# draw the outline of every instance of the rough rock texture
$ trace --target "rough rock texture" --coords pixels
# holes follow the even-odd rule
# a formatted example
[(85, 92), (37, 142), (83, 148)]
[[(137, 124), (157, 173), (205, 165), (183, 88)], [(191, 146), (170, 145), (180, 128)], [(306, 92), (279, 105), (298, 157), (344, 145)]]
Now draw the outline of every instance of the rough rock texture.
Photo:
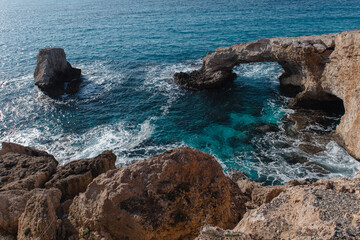
[(0, 155), (3, 155), (7, 153), (15, 153), (32, 156), (43, 156), (52, 157), (54, 156), (44, 151), (39, 150), (34, 148), (24, 146), (14, 143), (6, 142), (2, 142), (2, 148), (0, 151)]
[(22, 190), (11, 190), (7, 191), (0, 192), (0, 230), (4, 230), (3, 231), (13, 235), (17, 233), (18, 224), (18, 220), (25, 208), (27, 202), (31, 195), (28, 191)]
[(21, 189), (30, 190), (34, 188), (43, 187), (45, 183), (55, 171), (58, 163), (53, 156), (44, 152), (34, 149), (16, 144), (3, 143), (0, 153), (0, 191), (15, 189)]
[[(65, 53), (63, 49), (59, 48), (48, 48), (46, 49), (40, 49), (37, 58), (37, 62), (34, 74), (34, 81), (37, 86), (42, 90), (46, 92), (51, 96), (58, 96), (65, 93), (69, 93), (76, 92), (78, 88), (81, 81), (80, 77), (81, 73), (80, 69), (73, 68), (69, 62), (67, 62)], [(65, 83), (68, 83), (66, 88)]]
[(59, 228), (60, 222), (57, 217), (56, 211), (60, 204), (61, 194), (60, 190), (52, 188), (54, 189), (36, 189), (32, 191), (32, 196), (27, 202), (26, 206), (22, 214), (19, 218), (17, 240), (29, 239), (34, 239), (51, 240), (56, 239), (57, 229)]
[(210, 225), (207, 225), (203, 226), (198, 237), (195, 238), (195, 240), (248, 240), (252, 239), (249, 235), (242, 233), (238, 232), (234, 232), (230, 230), (224, 230), (218, 227), (208, 226)]
[(289, 37), (261, 39), (253, 42), (239, 44), (228, 47), (222, 47), (204, 57), (202, 69), (189, 73), (175, 73), (174, 78), (179, 85), (193, 90), (218, 87), (235, 78), (231, 68), (241, 63), (258, 62), (278, 62), (283, 68), (285, 72), (280, 78), (281, 86), (290, 85), (299, 87), (302, 91), (297, 94), (291, 106), (313, 106), (325, 101), (334, 103), (337, 108), (342, 108), (341, 98), (345, 108), (345, 113), (336, 131), (341, 138), (345, 147), (351, 155), (360, 159), (360, 112), (360, 42), (360, 30), (335, 34), (295, 37)]
[(345, 147), (349, 153), (359, 159), (360, 159), (360, 83), (360, 32), (358, 29), (357, 31), (345, 32), (337, 35), (335, 42), (335, 49), (329, 57), (329, 63), (326, 64), (324, 72), (320, 81), (321, 83), (321, 88), (325, 91), (333, 94), (343, 100), (345, 109), (345, 113), (342, 118), (340, 123), (336, 130), (343, 141)]
[(61, 190), (63, 195), (63, 199), (70, 199), (77, 195), (81, 192), (85, 191), (89, 183), (96, 177), (102, 173), (104, 173), (111, 169), (115, 169), (116, 155), (111, 152), (113, 151), (105, 151), (95, 158), (83, 159), (70, 162), (65, 165), (58, 168), (56, 172), (52, 177), (45, 185), (46, 189), (47, 188), (55, 187)]
[(203, 61), (203, 65), (201, 69), (190, 74), (184, 73), (178, 73), (173, 76), (177, 83), (187, 88), (196, 89), (202, 89), (220, 86), (230, 80), (234, 79), (234, 75), (231, 68), (241, 63), (258, 62), (277, 62), (284, 68), (285, 72), (280, 78), (282, 84), (289, 84), (297, 86), (303, 86), (306, 88), (316, 88), (318, 84), (316, 84), (321, 75), (329, 56), (334, 50), (336, 34), (326, 34), (328, 35), (313, 36), (291, 37), (262, 39), (252, 42), (238, 44), (228, 47), (222, 47), (204, 57)]
[(360, 179), (334, 179), (318, 181), (312, 185), (301, 185), (288, 188), (270, 202), (263, 205), (257, 209), (247, 212), (244, 217), (237, 226), (233, 229), (233, 233), (239, 232), (249, 235), (253, 239), (357, 239), (360, 232)]
[(81, 237), (99, 239), (103, 237), (107, 239), (192, 239), (198, 235), (200, 228), (205, 222), (225, 228), (234, 227), (246, 209), (243, 203), (247, 200), (240, 196), (236, 198), (234, 193), (238, 190), (231, 180), (224, 175), (220, 166), (213, 157), (200, 151), (187, 148), (179, 148), (170, 150), (124, 168), (110, 171), (97, 177), (88, 187), (86, 191), (75, 198), (70, 208), (70, 214), (69, 218), (78, 231)]

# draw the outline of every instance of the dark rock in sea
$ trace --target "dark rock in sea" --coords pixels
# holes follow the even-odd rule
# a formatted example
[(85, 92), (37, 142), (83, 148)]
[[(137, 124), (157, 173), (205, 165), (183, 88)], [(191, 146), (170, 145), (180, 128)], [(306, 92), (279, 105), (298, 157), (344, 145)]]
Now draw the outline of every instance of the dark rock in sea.
[(0, 191), (16, 189), (30, 190), (39, 187), (43, 187), (45, 183), (56, 170), (58, 163), (53, 156), (45, 152), (15, 144), (7, 143), (3, 143), (3, 148), (0, 154)]
[(79, 87), (81, 80), (80, 78), (81, 74), (81, 69), (73, 68), (69, 62), (67, 62), (65, 53), (63, 49), (59, 48), (48, 48), (46, 49), (40, 49), (37, 58), (37, 62), (34, 74), (34, 81), (37, 86), (44, 91), (50, 96), (56, 97), (65, 93), (72, 93), (77, 91)]
[(52, 177), (45, 185), (46, 188), (50, 188), (54, 187), (60, 189), (62, 192), (62, 199), (71, 199), (80, 193), (85, 191), (88, 185), (93, 179), (99, 175), (108, 171), (115, 168), (116, 155), (111, 152), (113, 151), (105, 151), (96, 157), (87, 159), (83, 159), (70, 162), (65, 165), (58, 168), (56, 172)]
[(310, 144), (300, 144), (299, 147), (301, 150), (307, 153), (312, 154), (316, 154), (320, 152), (325, 151), (325, 148), (323, 147), (318, 146)]
[(267, 125), (263, 125), (255, 128), (255, 131), (260, 134), (265, 134), (267, 132), (275, 132), (279, 131), (279, 127), (275, 124), (265, 124)]

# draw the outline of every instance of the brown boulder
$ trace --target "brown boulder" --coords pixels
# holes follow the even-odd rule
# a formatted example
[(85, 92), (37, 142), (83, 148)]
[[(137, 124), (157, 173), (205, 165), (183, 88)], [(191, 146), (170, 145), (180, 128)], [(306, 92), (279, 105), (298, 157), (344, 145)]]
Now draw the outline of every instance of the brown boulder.
[(45, 152), (15, 144), (3, 143), (3, 147), (0, 154), (0, 191), (15, 189), (22, 189), (29, 190), (40, 187), (40, 188), (44, 186), (44, 184), (55, 171), (58, 163), (53, 156)]
[(63, 195), (63, 199), (70, 199), (77, 195), (81, 192), (84, 192), (91, 181), (96, 177), (102, 173), (106, 172), (111, 169), (115, 169), (116, 155), (111, 152), (113, 151), (105, 151), (96, 157), (87, 159), (83, 159), (70, 162), (65, 165), (58, 168), (56, 173), (52, 177), (45, 185), (46, 189), (47, 188), (55, 187), (61, 190)]
[(56, 189), (36, 189), (31, 191), (32, 195), (27, 202), (24, 211), (19, 218), (17, 240), (34, 239), (51, 240), (56, 239), (57, 229), (59, 228), (60, 222), (57, 217), (56, 212), (60, 205), (61, 194), (60, 190)]
[(320, 181), (312, 185), (304, 185), (289, 187), (277, 197), (273, 199), (270, 203), (264, 204), (257, 209), (247, 212), (243, 218), (233, 231), (250, 235), (253, 239), (355, 239), (359, 236), (360, 230), (360, 200), (359, 196), (360, 190), (359, 186), (360, 179), (332, 179), (331, 181), (325, 180)]
[(177, 148), (154, 156), (121, 169), (112, 170), (96, 178), (88, 187), (86, 191), (75, 198), (70, 208), (69, 218), (78, 231), (80, 236), (85, 238), (102, 239), (192, 239), (198, 235), (200, 228), (205, 222), (225, 228), (231, 228), (235, 226), (241, 216), (245, 212), (244, 199), (231, 197), (231, 192), (238, 191), (230, 179), (225, 176), (220, 166), (213, 157), (200, 151), (189, 148)]

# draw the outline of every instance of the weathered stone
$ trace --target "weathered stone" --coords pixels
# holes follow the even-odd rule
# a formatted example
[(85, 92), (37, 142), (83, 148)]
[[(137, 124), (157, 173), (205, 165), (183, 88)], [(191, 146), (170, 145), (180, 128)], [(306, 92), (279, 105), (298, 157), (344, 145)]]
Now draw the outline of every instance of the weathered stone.
[(200, 228), (205, 222), (225, 228), (233, 228), (245, 211), (245, 199), (238, 194), (239, 190), (230, 179), (225, 176), (220, 166), (213, 157), (200, 151), (187, 148), (177, 148), (154, 156), (121, 169), (111, 170), (93, 180), (85, 192), (74, 198), (73, 203), (70, 207), (69, 218), (78, 231), (80, 237), (84, 236), (96, 239), (104, 238), (109, 239), (192, 239), (198, 235)]
[(252, 239), (250, 236), (243, 233), (231, 231), (232, 230), (224, 230), (218, 227), (216, 227), (205, 225), (207, 226), (203, 226), (198, 237), (195, 238), (195, 240), (248, 240)]
[(314, 105), (325, 106), (329, 104), (320, 104), (324, 101), (331, 104), (332, 108), (340, 112), (345, 108), (345, 114), (336, 130), (348, 152), (356, 158), (360, 159), (360, 104), (360, 84), (358, 84), (360, 77), (360, 29), (341, 33), (310, 36), (261, 39), (253, 42), (243, 43), (227, 47), (222, 47), (204, 57), (202, 69), (189, 73), (175, 73), (174, 80), (183, 87), (195, 90), (220, 86), (234, 79), (232, 68), (240, 63), (259, 62), (277, 62), (284, 68), (284, 73), (280, 78), (281, 86), (288, 85), (301, 87), (301, 92), (297, 94), (291, 105), (292, 107), (301, 106), (313, 107)]
[(63, 195), (63, 199), (70, 199), (77, 195), (81, 192), (85, 191), (88, 185), (94, 178), (103, 173), (111, 169), (115, 169), (116, 155), (109, 151), (105, 151), (96, 157), (87, 159), (83, 159), (70, 162), (58, 168), (56, 172), (52, 177), (45, 185), (46, 189), (47, 188), (55, 187), (61, 190)]
[(34, 148), (23, 146), (19, 144), (7, 142), (2, 142), (2, 148), (0, 151), (0, 155), (3, 155), (7, 153), (16, 153), (24, 155), (35, 156), (35, 157), (39, 156), (43, 156), (52, 157), (54, 156), (44, 151), (39, 150)]
[(0, 229), (12, 235), (16, 235), (18, 227), (18, 220), (21, 215), (25, 209), (26, 203), (31, 196), (30, 192), (23, 190), (10, 190), (6, 191), (0, 192)]
[(4, 231), (3, 232), (0, 228), (0, 239), (3, 240), (16, 240), (16, 237), (15, 236), (8, 233)]
[[(39, 88), (47, 93), (51, 96), (58, 96), (67, 92), (70, 93), (76, 92), (79, 86), (81, 81), (80, 77), (81, 73), (80, 69), (73, 68), (69, 62), (67, 62), (65, 53), (63, 49), (59, 48), (49, 48), (45, 49), (40, 49), (37, 58), (37, 63), (34, 74), (34, 82)], [(70, 86), (68, 91), (67, 91), (66, 84)]]
[(30, 239), (34, 239), (51, 240), (56, 239), (57, 235), (57, 229), (59, 229), (60, 223), (56, 213), (60, 205), (61, 194), (60, 190), (52, 188), (54, 189), (36, 189), (31, 192), (32, 194), (31, 198), (27, 201), (26, 206), (22, 214), (19, 219), (17, 239), (20, 240)]
[(331, 93), (343, 100), (345, 111), (340, 123), (335, 131), (343, 141), (345, 147), (349, 153), (360, 160), (360, 88), (360, 30), (354, 31), (344, 32), (337, 35), (335, 42), (335, 49), (329, 57), (329, 63), (326, 64), (321, 80), (319, 81), (324, 91)]
[(311, 185), (305, 185), (289, 187), (278, 196), (268, 203), (264, 204), (257, 209), (247, 212), (243, 218), (233, 231), (250, 235), (253, 239), (339, 239), (357, 239), (360, 232), (360, 187), (359, 189), (360, 179), (332, 179), (331, 182), (327, 180), (323, 180)]
[(29, 190), (40, 187), (43, 187), (45, 183), (55, 171), (58, 163), (53, 156), (45, 152), (15, 144), (3, 143), (3, 148), (0, 155), (0, 191), (15, 189), (22, 189)]

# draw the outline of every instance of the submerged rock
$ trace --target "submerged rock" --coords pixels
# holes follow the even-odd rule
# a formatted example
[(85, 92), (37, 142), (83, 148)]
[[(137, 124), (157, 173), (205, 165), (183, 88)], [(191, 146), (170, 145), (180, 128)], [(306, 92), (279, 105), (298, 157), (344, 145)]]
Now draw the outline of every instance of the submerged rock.
[(70, 208), (70, 214), (69, 218), (78, 231), (80, 237), (86, 233), (89, 238), (99, 239), (103, 238), (110, 239), (192, 239), (197, 236), (201, 226), (206, 222), (225, 228), (231, 228), (238, 222), (245, 210), (245, 198), (240, 195), (237, 186), (228, 178), (224, 174), (220, 166), (213, 157), (200, 151), (187, 148), (177, 148), (157, 155), (124, 168), (110, 171), (96, 178), (88, 187), (86, 191), (75, 198)]
[(81, 73), (81, 69), (73, 68), (69, 62), (67, 62), (65, 53), (63, 49), (59, 48), (47, 48), (45, 49), (40, 49), (37, 58), (37, 62), (34, 74), (34, 81), (37, 86), (51, 96), (57, 96), (61, 95), (65, 93), (72, 93), (77, 91), (81, 81), (80, 77)]

